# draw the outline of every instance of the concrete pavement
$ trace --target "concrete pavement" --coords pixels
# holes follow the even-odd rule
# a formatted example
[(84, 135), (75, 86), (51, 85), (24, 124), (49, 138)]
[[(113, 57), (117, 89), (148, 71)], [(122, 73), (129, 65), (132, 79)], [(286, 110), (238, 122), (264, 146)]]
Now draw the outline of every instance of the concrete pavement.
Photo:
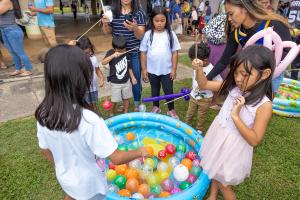
[[(40, 64), (34, 64), (34, 76), (31, 78), (28, 77), (24, 78), (10, 78), (2, 79), (3, 82), (0, 82), (0, 122), (4, 122), (10, 120), (28, 116), (33, 115), (36, 108), (42, 100), (44, 96), (44, 87), (43, 68), (43, 64), (39, 63)], [(177, 73), (177, 80), (181, 80), (187, 78), (192, 78), (192, 69), (179, 63)], [(100, 97), (110, 96), (111, 90), (109, 83), (106, 82), (104, 87), (99, 88), (100, 93)], [(101, 69), (106, 77), (108, 73), (108, 68), (104, 67)], [(104, 57), (104, 53), (102, 53), (97, 55), (97, 57), (100, 61)], [(143, 87), (149, 87), (149, 84), (144, 84), (143, 82)], [(189, 44), (185, 46), (191, 46)]]

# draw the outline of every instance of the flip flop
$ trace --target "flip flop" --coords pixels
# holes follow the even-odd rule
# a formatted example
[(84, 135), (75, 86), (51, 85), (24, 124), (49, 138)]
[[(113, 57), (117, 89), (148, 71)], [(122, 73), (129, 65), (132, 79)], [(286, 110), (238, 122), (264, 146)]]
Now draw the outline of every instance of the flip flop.
[(29, 71), (25, 71), (21, 73), (18, 75), (21, 77), (31, 76), (33, 73)]
[(9, 75), (11, 76), (16, 76), (22, 73), (20, 70), (15, 70), (14, 72)]
[(0, 67), (2, 69), (7, 69), (9, 67), (7, 66), (4, 64), (3, 63)]

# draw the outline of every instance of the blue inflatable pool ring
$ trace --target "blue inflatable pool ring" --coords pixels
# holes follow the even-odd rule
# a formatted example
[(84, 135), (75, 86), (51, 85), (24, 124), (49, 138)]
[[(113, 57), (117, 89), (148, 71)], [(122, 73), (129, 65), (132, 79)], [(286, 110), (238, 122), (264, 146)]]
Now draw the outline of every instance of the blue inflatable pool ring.
[(273, 101), (273, 113), (281, 116), (288, 117), (300, 117), (300, 81), (284, 78), (283, 82), (281, 84), (278, 92), (275, 96), (274, 100)]
[[(135, 136), (134, 141), (127, 141), (128, 142), (121, 145), (127, 145), (129, 146), (134, 143), (141, 145), (142, 142), (150, 138), (158, 142), (163, 141), (174, 144), (175, 146), (184, 145), (186, 149), (186, 152), (192, 150), (196, 152), (199, 152), (203, 139), (203, 137), (194, 129), (190, 126), (176, 119), (163, 115), (153, 113), (141, 112), (137, 112), (135, 113), (131, 113), (120, 115), (110, 118), (105, 121), (113, 135), (122, 138), (126, 141), (126, 135), (129, 132), (134, 132)], [(201, 173), (196, 181), (188, 188), (178, 193), (172, 195), (166, 198), (155, 198), (153, 199), (161, 200), (165, 199), (176, 200), (180, 199), (184, 200), (203, 199), (208, 189), (210, 182), (209, 178), (202, 170)], [(133, 198), (121, 197), (118, 193), (108, 192), (106, 198), (109, 200), (124, 200), (135, 199)]]

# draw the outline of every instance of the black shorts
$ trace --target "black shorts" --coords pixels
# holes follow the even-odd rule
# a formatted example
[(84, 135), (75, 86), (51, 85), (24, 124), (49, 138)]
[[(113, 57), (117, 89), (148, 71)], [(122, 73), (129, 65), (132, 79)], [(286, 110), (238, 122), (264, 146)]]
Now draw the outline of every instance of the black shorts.
[(0, 30), (0, 43), (4, 44), (2, 43), (4, 43), (3, 40), (2, 35)]
[(193, 25), (197, 26), (198, 24), (198, 20), (194, 20), (192, 21), (192, 25)]

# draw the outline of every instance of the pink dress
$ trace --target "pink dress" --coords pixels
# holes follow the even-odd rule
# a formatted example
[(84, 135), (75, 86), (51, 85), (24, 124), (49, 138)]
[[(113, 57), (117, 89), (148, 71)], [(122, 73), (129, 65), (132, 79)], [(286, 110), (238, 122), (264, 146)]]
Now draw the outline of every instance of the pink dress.
[[(235, 101), (241, 94), (240, 90), (236, 87), (230, 91), (219, 113), (214, 120), (206, 134), (200, 151), (201, 165), (204, 171), (209, 177), (209, 178), (217, 180), (225, 186), (230, 185), (237, 185), (242, 182), (245, 178), (250, 176), (252, 163), (253, 147), (249, 145), (245, 139), (241, 136), (231, 117), (231, 112)], [(270, 101), (266, 96), (256, 105), (254, 106), (243, 106), (240, 113), (241, 120), (250, 128), (253, 127), (257, 108), (261, 106), (264, 103)]]

